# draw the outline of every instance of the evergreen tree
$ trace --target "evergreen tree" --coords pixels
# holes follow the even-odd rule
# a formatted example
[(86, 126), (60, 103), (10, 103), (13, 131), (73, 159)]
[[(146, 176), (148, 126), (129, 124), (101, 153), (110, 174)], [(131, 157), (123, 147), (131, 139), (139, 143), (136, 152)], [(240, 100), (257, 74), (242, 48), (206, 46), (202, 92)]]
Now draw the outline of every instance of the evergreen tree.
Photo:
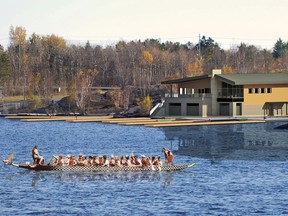
[(275, 44), (273, 48), (273, 50), (272, 54), (275, 59), (276, 59), (282, 56), (282, 55), (285, 50), (286, 48), (287, 50), (287, 43), (283, 42), (281, 38), (279, 38)]

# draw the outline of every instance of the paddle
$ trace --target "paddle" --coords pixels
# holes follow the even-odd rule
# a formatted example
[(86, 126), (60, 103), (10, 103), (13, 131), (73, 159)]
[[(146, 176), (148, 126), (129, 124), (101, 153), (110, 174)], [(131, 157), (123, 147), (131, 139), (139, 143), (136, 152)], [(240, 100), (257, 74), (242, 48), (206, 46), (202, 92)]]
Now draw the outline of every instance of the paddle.
[(14, 157), (14, 154), (12, 154), (7, 158), (9, 159), (5, 159), (2, 161), (6, 164), (11, 164)]

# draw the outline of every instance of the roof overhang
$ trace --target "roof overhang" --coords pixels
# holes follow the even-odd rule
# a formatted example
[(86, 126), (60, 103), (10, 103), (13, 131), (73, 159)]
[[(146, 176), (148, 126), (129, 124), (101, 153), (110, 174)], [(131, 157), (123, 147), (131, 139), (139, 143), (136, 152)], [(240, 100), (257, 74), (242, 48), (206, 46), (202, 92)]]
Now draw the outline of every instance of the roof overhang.
[(190, 77), (184, 78), (172, 80), (169, 80), (161, 82), (161, 84), (175, 84), (187, 82), (198, 80), (209, 78), (211, 78), (211, 75), (202, 75), (204, 76), (200, 76)]
[(223, 75), (218, 74), (214, 76), (220, 81), (225, 82), (232, 85), (241, 85), (270, 84), (288, 84), (288, 73), (272, 73), (268, 74), (227, 74)]

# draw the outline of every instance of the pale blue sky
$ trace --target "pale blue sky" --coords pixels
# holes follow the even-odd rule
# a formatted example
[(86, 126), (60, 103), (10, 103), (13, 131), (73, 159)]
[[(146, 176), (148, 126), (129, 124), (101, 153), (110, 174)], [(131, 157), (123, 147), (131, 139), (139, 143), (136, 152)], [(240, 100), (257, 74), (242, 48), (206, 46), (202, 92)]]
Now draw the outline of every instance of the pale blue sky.
[(33, 33), (44, 35), (56, 34), (63, 37), (68, 41), (77, 44), (88, 40), (92, 43), (96, 43), (101, 45), (112, 44), (120, 40), (143, 40), (149, 38), (159, 39), (163, 42), (168, 41), (185, 43), (189, 41), (196, 44), (199, 34), (212, 37), (223, 48), (227, 49), (242, 42), (271, 49), (279, 37), (288, 42), (288, 32), (286, 24), (288, 17), (288, 0), (190, 0), (0, 0), (0, 44), (6, 47), (9, 40), (9, 29), (11, 25), (24, 27), (27, 31), (28, 38)]

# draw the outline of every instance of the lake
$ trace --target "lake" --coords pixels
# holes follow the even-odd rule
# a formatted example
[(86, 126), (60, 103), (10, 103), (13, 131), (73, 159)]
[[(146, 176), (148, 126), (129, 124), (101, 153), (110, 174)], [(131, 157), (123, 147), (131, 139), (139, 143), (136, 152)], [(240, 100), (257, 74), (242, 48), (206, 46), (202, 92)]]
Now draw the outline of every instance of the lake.
[(139, 126), (125, 126), (113, 124), (95, 123), (41, 122), (24, 122), (0, 118), (0, 151), (1, 159), (6, 158), (13, 152), (15, 162), (31, 162), (31, 150), (34, 145), (38, 145), (39, 153), (44, 156), (46, 163), (53, 154), (75, 154), (84, 153), (85, 155), (102, 154), (124, 155), (129, 154), (161, 155), (161, 147), (172, 148), (175, 153), (174, 163), (184, 163), (197, 162), (196, 167), (182, 171), (166, 173), (113, 173), (115, 174), (40, 172), (26, 171), (2, 164), (0, 171), (0, 215), (118, 215), (122, 214), (145, 215), (288, 215), (288, 192), (287, 168), (288, 150), (288, 129), (274, 129), (288, 122), (274, 122), (253, 124), (154, 128)]

